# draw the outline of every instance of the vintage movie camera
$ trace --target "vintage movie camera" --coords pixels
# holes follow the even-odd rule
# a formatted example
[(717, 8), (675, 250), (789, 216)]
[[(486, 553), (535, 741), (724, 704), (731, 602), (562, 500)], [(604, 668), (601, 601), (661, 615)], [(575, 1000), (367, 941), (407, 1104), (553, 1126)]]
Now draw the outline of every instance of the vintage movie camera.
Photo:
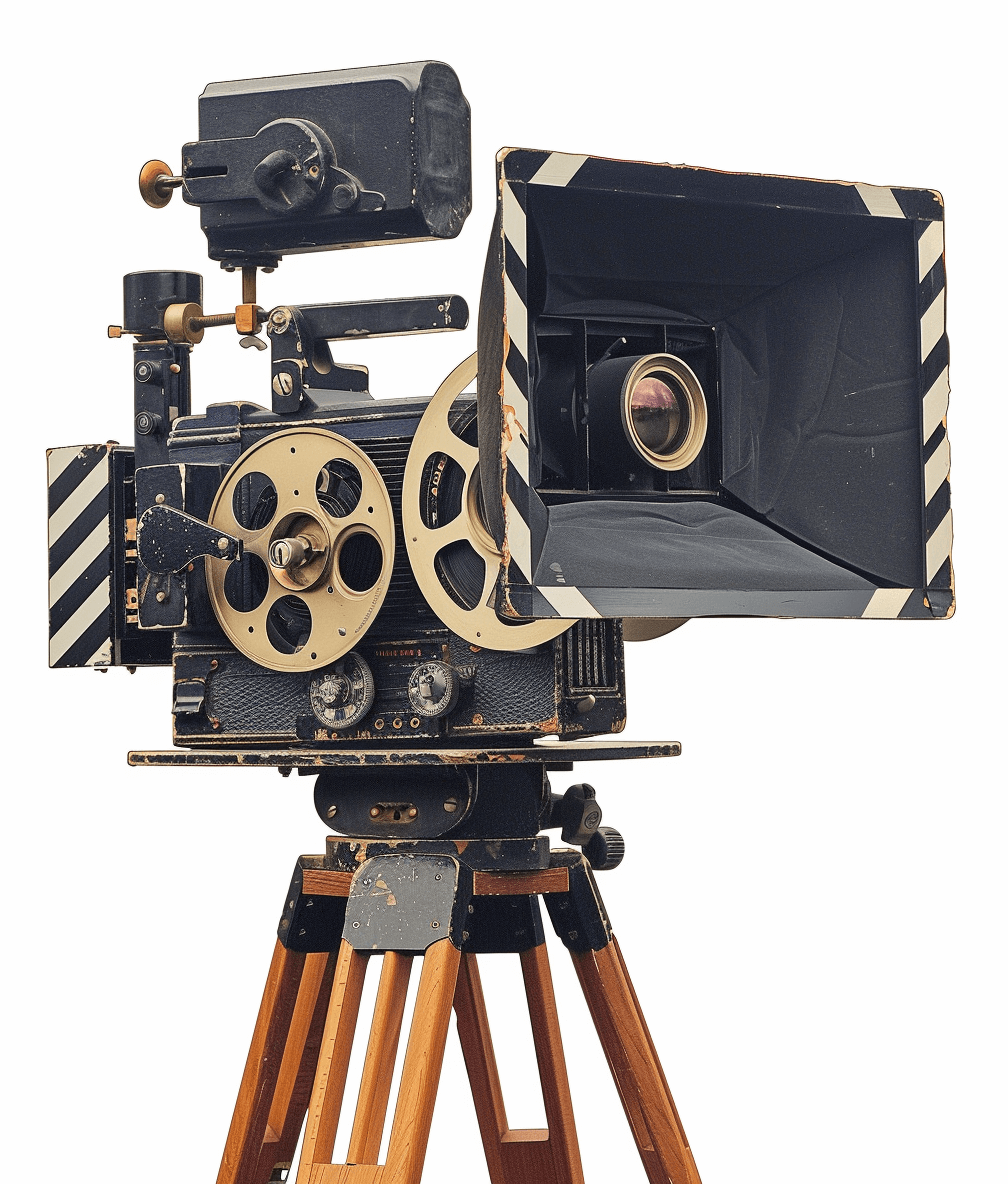
[[(953, 612), (942, 205), (935, 192), (747, 175), (520, 150), (498, 154), (498, 203), (479, 303), (478, 354), (459, 365), (433, 397), (413, 391), (373, 400), (365, 368), (332, 358), (330, 341), (465, 328), (469, 309), (460, 295), (262, 310), (255, 302), (256, 268), (275, 269), (284, 254), (457, 236), (471, 207), (469, 106), (450, 67), (432, 62), (208, 85), (199, 102), (199, 139), (184, 146), (180, 174), (156, 160), (143, 167), (139, 186), (149, 205), (166, 205), (175, 187), (199, 211), (211, 258), (243, 275), (243, 298), (233, 314), (205, 315), (199, 274), (167, 271), (126, 275), (122, 333), (134, 336), (134, 443), (50, 450), (50, 662), (54, 667), (171, 664), (175, 744), (188, 747), (480, 744), (617, 733), (626, 720), (622, 640), (652, 637), (688, 617), (710, 615), (945, 617)], [(233, 324), (246, 347), (272, 350), (269, 407), (242, 399), (192, 413), (189, 356), (206, 331)]]
[[(284, 254), (456, 236), (471, 209), (469, 106), (450, 67), (432, 62), (208, 85), (200, 100), (199, 139), (184, 146), (179, 174), (158, 160), (143, 167), (139, 188), (150, 206), (165, 206), (176, 188), (199, 209), (210, 257), (243, 277), (234, 313), (206, 314), (200, 275), (174, 270), (126, 275), (123, 323), (109, 334), (134, 336), (134, 441), (49, 450), (50, 664), (57, 667), (171, 665), (175, 751), (129, 754), (133, 764), (274, 766), (318, 775), (314, 805), (331, 830), (324, 854), (298, 858), (217, 1182), (258, 1184), (287, 1179), (304, 1124), (299, 1179), (420, 1180), (452, 1007), (493, 1179), (583, 1179), (538, 897), (571, 956), (649, 1179), (698, 1184), (700, 1178), (593, 874), (619, 865), (625, 850), (587, 783), (554, 794), (548, 778), (580, 761), (678, 756), (679, 745), (601, 740), (625, 726), (624, 640), (647, 640), (696, 615), (946, 618), (953, 612), (942, 201), (931, 191), (745, 175), (518, 149), (497, 155), (497, 204), (479, 302), (477, 347), (431, 395), (413, 390), (374, 400), (365, 368), (332, 357), (331, 341), (465, 329), (470, 311), (460, 295), (262, 309), (256, 301), (256, 269), (275, 269)], [(520, 954), (549, 1129), (508, 1130), (476, 960), (487, 953)], [(271, 351), (269, 391), (192, 411), (189, 357), (206, 332), (233, 325), (244, 347)], [(368, 961), (382, 954), (382, 973), (345, 1165), (330, 1163)], [(377, 1166), (413, 957), (424, 957), (384, 1166)], [(553, 850), (542, 832), (554, 827), (568, 848)]]

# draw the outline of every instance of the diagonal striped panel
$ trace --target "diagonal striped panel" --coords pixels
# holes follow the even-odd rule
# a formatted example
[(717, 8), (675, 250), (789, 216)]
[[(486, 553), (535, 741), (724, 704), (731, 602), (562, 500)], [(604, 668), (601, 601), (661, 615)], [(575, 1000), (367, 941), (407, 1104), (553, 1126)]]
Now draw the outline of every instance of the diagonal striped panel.
[(111, 558), (109, 476), (109, 446), (101, 445), (52, 449), (47, 454), (49, 497), (49, 663), (51, 667), (106, 666), (112, 664), (110, 586)]
[(859, 183), (855, 186), (870, 214), (874, 216), (894, 218), (904, 218), (905, 216), (891, 188), (887, 187)]
[(940, 221), (927, 223), (918, 241), (918, 281), (922, 282), (932, 269), (934, 265), (944, 254), (944, 223)]
[(923, 419), (923, 438), (926, 443), (943, 423), (947, 412), (950, 391), (948, 366), (945, 366), (935, 381), (928, 389), (924, 396)]
[(862, 618), (869, 619), (894, 619), (898, 617), (911, 595), (912, 589), (892, 588), (879, 588), (873, 594), (867, 606), (862, 613)]
[(528, 183), (563, 187), (568, 185), (578, 171), (588, 158), (586, 155), (580, 155), (557, 152), (553, 152), (540, 167)]
[(926, 360), (944, 333), (945, 317), (945, 308), (944, 289), (941, 289), (921, 317), (920, 326), (921, 360)]
[(570, 618), (598, 618), (602, 615), (577, 587), (570, 586), (543, 586), (536, 589), (545, 598), (556, 612), (556, 616)]
[(511, 185), (503, 181), (502, 186), (502, 210), (504, 235), (515, 251), (522, 264), (527, 267), (526, 223), (526, 215), (519, 202)]
[(946, 332), (944, 225), (939, 221), (917, 222), (916, 233), (922, 398), (922, 441), (924, 449), (925, 579), (929, 601), (936, 615), (942, 616), (951, 610), (952, 592), (951, 548), (953, 535), (949, 485), (950, 453), (945, 423), (949, 394), (948, 344)]

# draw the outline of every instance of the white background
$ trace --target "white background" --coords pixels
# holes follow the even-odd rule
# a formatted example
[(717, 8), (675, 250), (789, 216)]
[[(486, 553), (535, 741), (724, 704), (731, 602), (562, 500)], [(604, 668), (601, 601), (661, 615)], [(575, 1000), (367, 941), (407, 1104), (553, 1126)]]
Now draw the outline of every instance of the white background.
[[(140, 164), (157, 155), (178, 166), (180, 144), (197, 136), (197, 97), (207, 81), (434, 57), (453, 64), (472, 107), (473, 212), (457, 241), (292, 258), (259, 284), (262, 305), (459, 291), (475, 310), (494, 200), (494, 152), (503, 145), (940, 189), (946, 202), (957, 615), (951, 623), (702, 621), (628, 652), (629, 738), (681, 739), (683, 757), (663, 764), (582, 767), (629, 846), (625, 864), (600, 882), (705, 1184), (1004, 1180), (1005, 1038), (1004, 513), (1005, 391), (1003, 27), (992, 5), (638, 6), (225, 5), (21, 7), (8, 17), (4, 84), (3, 553), (3, 1035), (0, 1112), (7, 1166), (41, 1179), (170, 1182), (214, 1179), (291, 869), (298, 853), (322, 850), (324, 831), (311, 806), (310, 782), (265, 771), (128, 770), (125, 751), (170, 743), (169, 671), (47, 671), (44, 446), (131, 438), (131, 348), (105, 335), (121, 317), (121, 274), (154, 267), (203, 271), (208, 311), (237, 303), (239, 282), (209, 263), (194, 208), (147, 209), (135, 191)], [(553, 941), (553, 965), (587, 1181), (645, 1179), (568, 960)], [(465, 334), (339, 347), (339, 357), (369, 364), (375, 396), (428, 394), (475, 345), (475, 319)], [(530, 1040), (514, 959), (484, 969), (512, 1126), (538, 1122)], [(485, 1180), (475, 1120), (452, 1028), (425, 1179)], [(219, 329), (193, 355), (194, 406), (239, 397), (268, 403), (268, 362)]]

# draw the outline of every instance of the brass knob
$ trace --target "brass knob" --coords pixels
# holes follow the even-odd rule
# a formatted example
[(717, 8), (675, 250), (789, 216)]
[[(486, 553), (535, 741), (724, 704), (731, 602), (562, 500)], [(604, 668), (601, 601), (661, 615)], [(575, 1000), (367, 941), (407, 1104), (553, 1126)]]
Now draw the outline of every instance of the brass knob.
[(142, 198), (152, 208), (162, 208), (169, 203), (173, 190), (183, 184), (183, 178), (173, 176), (171, 168), (164, 162), (157, 160), (151, 160), (144, 165), (139, 176), (139, 187)]

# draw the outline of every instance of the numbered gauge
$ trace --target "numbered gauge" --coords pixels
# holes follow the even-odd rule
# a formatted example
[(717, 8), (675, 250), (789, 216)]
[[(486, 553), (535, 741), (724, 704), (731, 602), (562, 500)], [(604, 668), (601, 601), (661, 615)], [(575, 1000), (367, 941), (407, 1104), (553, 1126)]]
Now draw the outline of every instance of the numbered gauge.
[(439, 717), (446, 714), (454, 707), (458, 697), (459, 687), (459, 678), (457, 672), (450, 666), (440, 661), (432, 660), (421, 664), (412, 671), (407, 690), (409, 701), (412, 707), (418, 714), (428, 718)]
[(373, 677), (367, 663), (355, 652), (351, 651), (344, 659), (327, 672), (313, 679), (310, 685), (310, 703), (312, 711), (318, 721), (326, 727), (335, 730), (348, 728), (358, 723), (368, 712), (374, 700), (374, 686)]

